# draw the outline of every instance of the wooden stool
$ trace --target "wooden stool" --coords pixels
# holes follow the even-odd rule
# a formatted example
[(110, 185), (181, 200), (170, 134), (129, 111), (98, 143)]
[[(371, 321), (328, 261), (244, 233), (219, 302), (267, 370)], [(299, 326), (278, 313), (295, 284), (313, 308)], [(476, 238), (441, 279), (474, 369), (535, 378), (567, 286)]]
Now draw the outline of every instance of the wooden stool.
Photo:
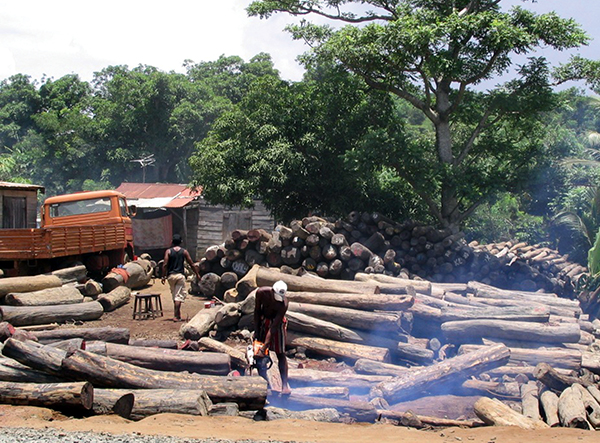
[(156, 318), (157, 315), (163, 316), (162, 302), (161, 301), (160, 294), (136, 294), (134, 297), (133, 319), (136, 319), (136, 315), (139, 319), (150, 318)]

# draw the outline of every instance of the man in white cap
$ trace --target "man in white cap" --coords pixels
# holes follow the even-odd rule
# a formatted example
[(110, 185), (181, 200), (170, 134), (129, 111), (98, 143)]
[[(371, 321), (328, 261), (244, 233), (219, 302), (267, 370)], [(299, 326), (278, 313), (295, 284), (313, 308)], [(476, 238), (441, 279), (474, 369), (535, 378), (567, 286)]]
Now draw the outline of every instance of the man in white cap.
[(267, 286), (258, 288), (255, 292), (256, 296), (255, 303), (254, 317), (255, 331), (255, 338), (259, 341), (263, 343), (263, 354), (267, 349), (276, 353), (282, 384), (282, 389), (281, 394), (286, 395), (290, 394), (291, 390), (288, 383), (288, 365), (285, 353), (285, 346), (287, 331), (287, 320), (285, 317), (288, 307), (288, 301), (286, 296), (287, 286), (285, 282), (280, 280), (274, 283), (272, 287)]

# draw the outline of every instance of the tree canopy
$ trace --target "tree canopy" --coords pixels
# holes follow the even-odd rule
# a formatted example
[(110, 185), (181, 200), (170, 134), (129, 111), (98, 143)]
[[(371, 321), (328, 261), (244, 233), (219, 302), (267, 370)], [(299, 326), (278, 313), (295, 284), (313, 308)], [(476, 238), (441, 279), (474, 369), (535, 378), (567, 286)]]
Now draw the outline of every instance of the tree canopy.
[[(563, 66), (552, 67), (546, 58), (535, 56), (534, 51), (543, 46), (559, 51), (577, 48), (588, 43), (589, 38), (577, 23), (553, 13), (536, 14), (519, 6), (503, 12), (500, 0), (465, 0), (443, 1), (436, 0), (350, 1), (259, 0), (250, 3), (248, 14), (265, 18), (279, 12), (300, 16), (316, 15), (342, 23), (342, 28), (313, 24), (305, 20), (288, 28), (294, 38), (306, 41), (313, 48), (302, 58), (307, 65), (325, 60), (335, 62), (345, 69), (360, 76), (369, 87), (392, 95), (406, 102), (423, 114), (432, 128), (431, 135), (409, 139), (399, 154), (385, 165), (392, 170), (419, 195), (433, 216), (444, 226), (458, 226), (482, 202), (497, 191), (518, 189), (530, 176), (539, 161), (544, 161), (539, 115), (556, 105), (552, 87), (569, 80), (586, 79), (593, 86), (598, 86), (600, 63), (576, 57)], [(484, 91), (481, 85), (500, 78), (514, 66), (516, 56), (527, 57), (512, 73), (512, 78)]]

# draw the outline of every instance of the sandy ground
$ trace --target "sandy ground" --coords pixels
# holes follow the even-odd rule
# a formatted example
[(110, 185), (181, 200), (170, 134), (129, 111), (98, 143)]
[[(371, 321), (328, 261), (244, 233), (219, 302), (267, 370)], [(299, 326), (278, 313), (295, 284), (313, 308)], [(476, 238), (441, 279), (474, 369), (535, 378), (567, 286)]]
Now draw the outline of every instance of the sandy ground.
[[(38, 428), (51, 427), (71, 431), (87, 431), (121, 433), (138, 433), (144, 435), (166, 435), (185, 438), (217, 438), (239, 440), (246, 439), (334, 443), (343, 442), (413, 442), (418, 439), (427, 442), (458, 442), (463, 441), (493, 443), (504, 443), (591, 442), (598, 443), (600, 437), (596, 432), (559, 428), (542, 431), (525, 431), (520, 429), (504, 427), (487, 427), (471, 429), (452, 428), (429, 430), (418, 430), (381, 423), (373, 424), (337, 424), (312, 422), (296, 420), (256, 421), (241, 417), (201, 417), (173, 414), (160, 414), (135, 422), (116, 416), (100, 416), (77, 419), (65, 416), (49, 409), (24, 406), (0, 405), (0, 427), (27, 427)], [(105, 315), (100, 319), (77, 326), (84, 327), (98, 327), (113, 326), (130, 328), (131, 338), (179, 339), (179, 329), (183, 323), (172, 322), (173, 306), (167, 286), (156, 280), (152, 285), (139, 291), (143, 293), (160, 293), (165, 316), (147, 320), (133, 320), (133, 302)], [(413, 404), (412, 411), (425, 414), (425, 409), (434, 410), (453, 408), (457, 411), (466, 405), (445, 405), (435, 398), (421, 399), (421, 405)], [(206, 298), (190, 295), (182, 307), (182, 315), (184, 319), (193, 317), (204, 305)]]

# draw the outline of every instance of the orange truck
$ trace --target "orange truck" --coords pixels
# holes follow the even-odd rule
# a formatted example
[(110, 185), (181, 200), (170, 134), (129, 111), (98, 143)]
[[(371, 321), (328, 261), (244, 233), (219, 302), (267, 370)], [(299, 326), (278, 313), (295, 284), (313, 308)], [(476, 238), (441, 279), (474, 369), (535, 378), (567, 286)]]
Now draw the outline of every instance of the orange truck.
[(114, 190), (103, 190), (61, 195), (46, 199), (41, 208), (41, 227), (28, 229), (0, 229), (0, 267), (7, 276), (30, 275), (52, 271), (78, 262), (83, 263), (92, 275), (103, 275), (112, 268), (134, 258), (134, 249), (131, 217), (135, 216), (135, 208), (128, 206), (124, 195)]

